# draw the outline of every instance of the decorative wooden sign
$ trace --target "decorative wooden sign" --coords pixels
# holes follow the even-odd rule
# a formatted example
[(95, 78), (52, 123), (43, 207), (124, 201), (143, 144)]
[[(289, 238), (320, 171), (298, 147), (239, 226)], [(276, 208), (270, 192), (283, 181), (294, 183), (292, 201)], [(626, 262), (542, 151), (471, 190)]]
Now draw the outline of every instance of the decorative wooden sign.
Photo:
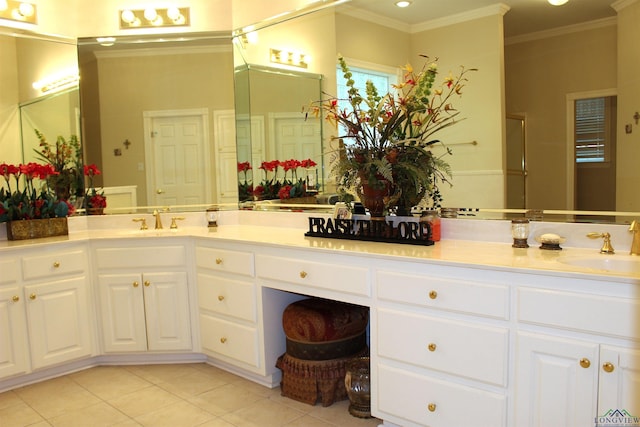
[(431, 246), (435, 243), (431, 239), (431, 225), (425, 221), (404, 221), (396, 217), (394, 221), (380, 220), (357, 219), (325, 218), (309, 217), (309, 229), (304, 236), (327, 238), (394, 243)]

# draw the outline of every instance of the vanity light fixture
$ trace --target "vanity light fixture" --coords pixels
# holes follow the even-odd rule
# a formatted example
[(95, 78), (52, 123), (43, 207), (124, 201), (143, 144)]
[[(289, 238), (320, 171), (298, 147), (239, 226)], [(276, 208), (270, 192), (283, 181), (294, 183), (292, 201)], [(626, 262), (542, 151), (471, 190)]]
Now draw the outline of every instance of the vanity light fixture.
[(406, 1), (406, 0), (404, 1), (398, 1), (394, 4), (398, 7), (403, 8), (408, 7), (413, 2), (409, 1)]
[(554, 6), (559, 6), (563, 5), (569, 1), (567, 0), (548, 0), (548, 3)]
[(119, 15), (120, 25), (120, 29), (149, 28), (184, 26), (190, 26), (190, 7), (170, 7), (168, 8), (125, 9), (120, 11)]
[(37, 23), (37, 14), (36, 5), (31, 3), (13, 0), (0, 0), (0, 19), (5, 19), (20, 22), (35, 24)]
[(52, 75), (33, 83), (32, 86), (34, 89), (38, 90), (43, 94), (49, 94), (61, 91), (65, 89), (70, 88), (78, 84), (79, 78), (78, 69), (68, 69), (54, 75)]
[(270, 48), (270, 61), (273, 63), (292, 66), (303, 68), (308, 68), (309, 59), (308, 55), (297, 52), (281, 50), (282, 49), (276, 49)]

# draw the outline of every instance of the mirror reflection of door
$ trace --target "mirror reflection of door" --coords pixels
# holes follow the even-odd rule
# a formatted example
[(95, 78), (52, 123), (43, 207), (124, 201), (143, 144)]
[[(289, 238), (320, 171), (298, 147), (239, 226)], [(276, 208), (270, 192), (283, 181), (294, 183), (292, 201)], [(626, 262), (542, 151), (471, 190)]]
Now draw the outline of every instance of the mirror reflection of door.
[(507, 115), (506, 124), (506, 157), (507, 169), (506, 186), (507, 200), (506, 207), (509, 209), (526, 209), (526, 175), (527, 177), (526, 163), (525, 117), (516, 115)]
[(148, 199), (155, 205), (167, 206), (172, 205), (194, 205), (208, 203), (207, 196), (209, 192), (207, 188), (209, 182), (205, 166), (209, 157), (206, 151), (207, 145), (205, 127), (206, 114), (187, 114), (178, 112), (174, 114), (170, 112), (151, 112), (146, 114), (145, 127), (145, 132), (149, 137), (147, 143), (147, 152), (151, 153), (151, 162), (146, 162), (153, 165), (152, 171), (147, 174), (147, 187), (149, 192)]
[(575, 147), (575, 209), (586, 211), (616, 211), (616, 120), (617, 100), (616, 96), (604, 96), (592, 98), (575, 99), (574, 143)]

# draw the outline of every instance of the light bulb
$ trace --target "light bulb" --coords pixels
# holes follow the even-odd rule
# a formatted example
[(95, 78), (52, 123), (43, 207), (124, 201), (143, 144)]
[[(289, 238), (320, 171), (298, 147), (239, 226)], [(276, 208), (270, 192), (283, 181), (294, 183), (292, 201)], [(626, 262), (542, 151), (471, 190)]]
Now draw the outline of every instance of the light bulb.
[(167, 17), (172, 20), (175, 21), (181, 17), (181, 15), (180, 10), (176, 7), (171, 7), (167, 9)]
[(144, 10), (144, 18), (148, 20), (149, 22), (153, 22), (157, 17), (158, 16), (157, 11), (153, 8), (148, 8)]
[(21, 3), (19, 7), (20, 14), (25, 17), (29, 17), (33, 16), (34, 12), (34, 7), (32, 4), (28, 3)]
[(7, 9), (8, 7), (7, 0), (0, 0), (0, 11), (3, 11)]
[(553, 5), (554, 6), (559, 6), (564, 4), (568, 2), (568, 0), (548, 0), (549, 4)]
[(130, 10), (123, 10), (121, 13), (121, 20), (129, 24), (132, 24), (136, 18), (135, 17), (134, 13)]
[(413, 2), (409, 1), (398, 1), (395, 3), (397, 7), (404, 8), (409, 6)]

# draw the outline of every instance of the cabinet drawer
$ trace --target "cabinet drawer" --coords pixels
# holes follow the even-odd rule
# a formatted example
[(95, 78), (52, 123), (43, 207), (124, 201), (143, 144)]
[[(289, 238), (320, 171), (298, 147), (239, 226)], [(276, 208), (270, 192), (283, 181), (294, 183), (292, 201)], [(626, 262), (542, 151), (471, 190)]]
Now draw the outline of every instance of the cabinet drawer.
[(19, 272), (19, 268), (18, 263), (16, 259), (2, 259), (0, 262), (0, 270), (2, 273), (0, 276), (0, 285), (3, 285), (15, 283), (18, 281)]
[(205, 314), (200, 314), (201, 341), (203, 349), (207, 352), (211, 352), (216, 353), (255, 367), (259, 367), (258, 346), (258, 333), (256, 328), (240, 325)]
[(518, 320), (524, 322), (568, 328), (574, 330), (606, 334), (628, 338), (638, 338), (637, 315), (640, 311), (640, 300), (561, 291), (526, 288), (520, 288), (518, 292)]
[(182, 246), (156, 246), (152, 247), (122, 248), (98, 248), (96, 251), (96, 262), (99, 269), (109, 269), (159, 267), (184, 267), (186, 264), (186, 248)]
[(196, 266), (199, 268), (204, 268), (212, 270), (237, 274), (254, 277), (254, 263), (253, 254), (249, 252), (245, 252), (225, 250), (214, 248), (196, 247)]
[(377, 292), (380, 299), (389, 301), (413, 304), (420, 306), (475, 314), (503, 319), (508, 319), (509, 291), (507, 286), (429, 276), (412, 275), (388, 271), (378, 271), (377, 276)]
[(370, 296), (369, 273), (368, 268), (308, 261), (298, 259), (263, 255), (256, 255), (256, 269), (258, 277), (302, 285), (366, 296)]
[(378, 375), (378, 387), (377, 406), (380, 411), (423, 426), (438, 427), (464, 426), (469, 427), (498, 427), (506, 425), (506, 397), (503, 395), (432, 378), (381, 364), (377, 367)]
[(426, 368), (436, 370), (505, 387), (508, 368), (508, 329), (480, 325), (384, 309), (378, 309), (378, 355), (384, 357)]
[(225, 277), (202, 273), (197, 274), (198, 292), (198, 299), (200, 308), (206, 310), (255, 322), (256, 320), (256, 295), (255, 286), (252, 282), (236, 280), (232, 280)]
[(25, 256), (22, 260), (23, 276), (25, 280), (57, 277), (84, 272), (87, 267), (87, 259), (84, 251), (80, 249), (71, 251), (62, 251), (45, 255), (33, 256)]

